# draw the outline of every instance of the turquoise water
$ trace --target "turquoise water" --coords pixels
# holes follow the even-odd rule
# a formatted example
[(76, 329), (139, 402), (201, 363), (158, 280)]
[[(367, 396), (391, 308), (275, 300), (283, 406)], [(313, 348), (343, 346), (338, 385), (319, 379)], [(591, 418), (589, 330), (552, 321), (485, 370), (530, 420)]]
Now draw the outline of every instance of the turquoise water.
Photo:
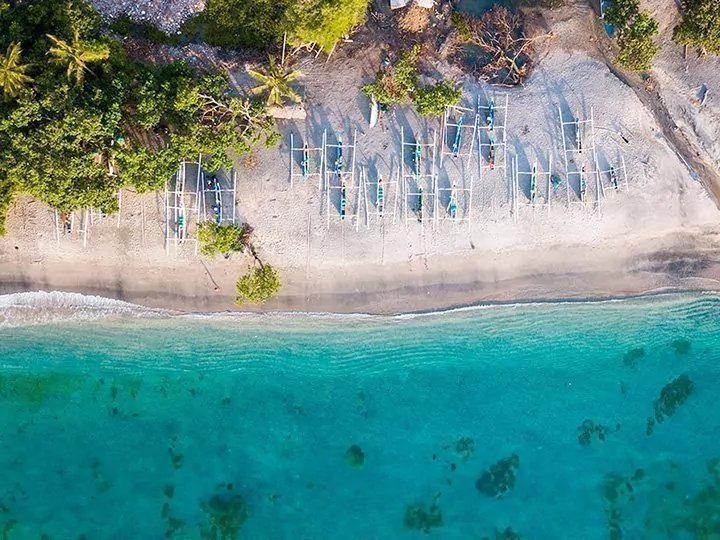
[(394, 539), (431, 537), (441, 539), (574, 539), (715, 538), (720, 531), (720, 466), (712, 459), (720, 456), (720, 365), (720, 297), (709, 295), (674, 295), (594, 304), (555, 304), (497, 307), (407, 318), (341, 317), (129, 318), (0, 329), (0, 539), (21, 539)]

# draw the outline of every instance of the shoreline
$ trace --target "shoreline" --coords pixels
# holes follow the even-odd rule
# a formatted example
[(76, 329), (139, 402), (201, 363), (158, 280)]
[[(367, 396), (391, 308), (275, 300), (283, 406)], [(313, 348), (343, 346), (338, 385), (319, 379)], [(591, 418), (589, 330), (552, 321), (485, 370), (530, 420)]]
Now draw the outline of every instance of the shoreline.
[(33, 263), (19, 260), (0, 263), (0, 295), (39, 291), (59, 291), (101, 297), (131, 303), (138, 306), (184, 313), (267, 312), (387, 315), (430, 313), (482, 305), (539, 302), (597, 301), (645, 296), (655, 293), (720, 291), (720, 248), (712, 233), (700, 244), (697, 234), (686, 232), (633, 244), (626, 241), (602, 246), (560, 246), (543, 250), (541, 258), (534, 249), (495, 253), (485, 252), (459, 254), (453, 257), (437, 256), (401, 265), (359, 265), (330, 269), (286, 269), (283, 273), (285, 284), (279, 295), (262, 306), (234, 306), (234, 284), (238, 274), (238, 264), (213, 261), (203, 264), (180, 264), (158, 268), (151, 262), (126, 268), (94, 264), (90, 275), (87, 268), (69, 266), (62, 260)]

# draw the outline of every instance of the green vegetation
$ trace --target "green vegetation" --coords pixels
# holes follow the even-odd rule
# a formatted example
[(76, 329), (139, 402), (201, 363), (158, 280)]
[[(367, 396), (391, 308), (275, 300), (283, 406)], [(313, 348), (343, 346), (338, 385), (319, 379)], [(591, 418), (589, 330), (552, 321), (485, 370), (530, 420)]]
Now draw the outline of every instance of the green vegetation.
[(370, 0), (209, 0), (201, 21), (205, 28), (205, 36), (208, 43), (228, 48), (252, 47), (263, 48), (283, 40), (283, 35), (287, 33), (288, 42), (293, 46), (313, 43), (326, 52), (330, 52), (337, 42), (352, 31), (363, 20)]
[(618, 29), (622, 29), (628, 26), (639, 11), (639, 0), (618, 0), (611, 5), (605, 12), (605, 21)]
[(303, 74), (299, 71), (289, 71), (281, 64), (276, 64), (275, 60), (271, 55), (269, 58), (269, 65), (265, 73), (252, 69), (248, 69), (248, 73), (261, 84), (253, 89), (253, 94), (265, 95), (267, 105), (276, 105), (280, 106), (286, 98), (296, 103), (301, 101), (301, 97), (288, 84)]
[(464, 437), (455, 442), (455, 452), (462, 457), (463, 461), (467, 461), (472, 458), (475, 452), (475, 442), (472, 438)]
[(408, 102), (417, 89), (419, 74), (417, 64), (420, 52), (419, 46), (415, 46), (401, 55), (395, 65), (389, 65), (379, 70), (373, 83), (361, 87), (361, 91), (368, 97), (374, 97), (379, 105), (390, 106)]
[(690, 354), (692, 348), (692, 344), (690, 340), (684, 338), (680, 338), (675, 340), (671, 344), (677, 355), (685, 355)]
[(627, 367), (635, 368), (639, 362), (643, 360), (646, 356), (646, 352), (644, 348), (634, 348), (625, 353), (623, 358), (623, 362)]
[(278, 273), (270, 264), (259, 264), (261, 265), (252, 269), (238, 280), (236, 284), (236, 304), (240, 306), (247, 303), (256, 304), (261, 304), (278, 292), (281, 287), (281, 284)]
[(653, 42), (653, 37), (659, 33), (659, 25), (656, 19), (652, 18), (647, 10), (639, 11), (639, 0), (618, 0), (606, 11), (606, 22), (614, 25), (618, 34), (618, 43), (620, 50), (618, 57), (618, 63), (625, 68), (635, 71), (645, 71), (650, 69), (652, 61), (661, 48)]
[(673, 416), (677, 411), (678, 407), (684, 403), (691, 396), (695, 389), (693, 381), (684, 373), (663, 387), (659, 399), (654, 402), (655, 418), (657, 422), (663, 422), (665, 418)]
[(249, 511), (248, 506), (244, 499), (241, 495), (226, 495), (222, 494), (213, 496), (210, 500), (201, 504), (201, 509), (206, 513), (207, 519), (207, 523), (201, 525), (200, 536), (201, 540), (237, 540), (242, 528), (249, 517)]
[(623, 30), (619, 38), (620, 52), (618, 56), (618, 61), (622, 66), (635, 71), (645, 71), (650, 69), (653, 59), (661, 49), (652, 39), (659, 31), (658, 21), (651, 17), (647, 11), (643, 11), (635, 16), (632, 22), (627, 28)]
[(443, 116), (446, 106), (452, 105), (456, 105), (460, 102), (462, 95), (462, 90), (449, 82), (444, 80), (435, 84), (419, 88), (413, 101), (417, 108), (418, 113), (424, 116)]
[(444, 112), (446, 106), (458, 104), (462, 96), (462, 90), (445, 80), (423, 87), (419, 86), (419, 71), (417, 66), (420, 53), (419, 45), (414, 47), (402, 54), (394, 66), (390, 65), (379, 70), (374, 82), (361, 87), (361, 91), (370, 98), (375, 98), (379, 105), (387, 107), (413, 101), (419, 113), (424, 116), (441, 116)]
[(511, 491), (515, 486), (516, 476), (520, 465), (519, 456), (513, 453), (511, 456), (500, 460), (485, 470), (481, 476), (476, 482), (476, 489), (482, 494), (490, 497), (501, 498)]
[(241, 153), (248, 152), (251, 146), (274, 132), (274, 124), (261, 103), (227, 97), (227, 81), (223, 72), (199, 77), (183, 62), (150, 67), (127, 58), (120, 42), (104, 34), (99, 15), (82, 0), (59, 2), (51, 0), (9, 4), (0, 0), (0, 51), (9, 51), (5, 56), (0, 56), (3, 99), (0, 103), (0, 233), (4, 232), (2, 221), (15, 193), (26, 192), (63, 212), (91, 206), (111, 212), (117, 208), (115, 193), (122, 187), (132, 187), (139, 192), (161, 188), (175, 170), (180, 158), (201, 154), (207, 156), (207, 168), (213, 170), (231, 164), (225, 152), (229, 148)]
[(199, 224), (197, 235), (197, 239), (200, 244), (200, 253), (211, 258), (219, 254), (227, 256), (234, 252), (243, 252), (249, 244), (253, 228), (246, 224), (241, 225), (235, 224), (220, 225), (213, 221), (207, 221)]
[(122, 36), (130, 36), (145, 39), (157, 44), (178, 45), (181, 40), (179, 35), (169, 35), (158, 28), (151, 23), (144, 21), (134, 21), (127, 15), (122, 15), (109, 24), (110, 30)]
[(407, 507), (404, 518), (404, 526), (409, 529), (421, 531), (427, 534), (433, 528), (443, 527), (443, 522), (442, 513), (440, 508), (435, 501), (427, 508), (424, 504), (420, 503), (413, 505)]
[(696, 47), (703, 54), (720, 54), (720, 2), (704, 0), (683, 0), (682, 4), (685, 18), (674, 28), (673, 38), (678, 44)]
[(352, 468), (362, 468), (364, 464), (365, 459), (365, 455), (362, 449), (357, 445), (352, 445), (346, 450), (345, 455), (345, 460), (347, 465)]
[[(596, 436), (599, 441), (606, 441), (606, 435), (611, 431), (608, 427), (589, 419), (587, 419), (576, 429), (579, 433), (578, 438), (578, 443), (582, 446), (590, 445), (592, 441)], [(615, 430), (619, 430), (620, 426), (618, 423)]]
[(67, 66), (67, 75), (69, 80), (74, 81), (76, 85), (80, 85), (84, 82), (85, 71), (90, 71), (87, 64), (92, 62), (96, 62), (108, 59), (110, 51), (107, 44), (99, 42), (87, 42), (80, 39), (78, 28), (73, 28), (73, 35), (72, 42), (69, 43), (50, 34), (46, 34), (53, 44), (47, 52), (57, 64)]
[(21, 63), (21, 56), (22, 52), (20, 43), (11, 43), (8, 48), (6, 56), (2, 60), (2, 64), (0, 64), (0, 86), (6, 99), (14, 98), (18, 96), (27, 89), (27, 86), (32, 82), (32, 78), (26, 74), (29, 66)]
[(459, 37), (462, 41), (470, 41), (472, 38), (472, 30), (470, 25), (467, 20), (463, 15), (463, 14), (457, 11), (453, 11), (451, 15), (451, 21), (455, 27), (458, 33)]

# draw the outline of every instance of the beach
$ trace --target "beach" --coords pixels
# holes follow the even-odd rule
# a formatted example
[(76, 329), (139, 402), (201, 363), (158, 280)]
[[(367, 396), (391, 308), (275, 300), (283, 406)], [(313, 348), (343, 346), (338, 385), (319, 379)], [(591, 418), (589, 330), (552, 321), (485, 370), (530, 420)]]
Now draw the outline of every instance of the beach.
[[(279, 295), (259, 308), (234, 307), (234, 282), (253, 262), (249, 256), (235, 253), (230, 260), (200, 258), (192, 238), (181, 245), (167, 244), (164, 193), (140, 195), (123, 190), (119, 215), (86, 219), (79, 212), (73, 232), (65, 235), (50, 208), (24, 197), (17, 201), (8, 218), (8, 234), (0, 240), (0, 293), (61, 290), (108, 297), (157, 308), (211, 312), (238, 309), (390, 313), (431, 310), (484, 302), (554, 298), (616, 297), (667, 289), (720, 289), (720, 217), (710, 177), (701, 177), (664, 135), (664, 128), (632, 89), (615, 76), (597, 53), (597, 22), (589, 9), (572, 6), (547, 16), (551, 36), (533, 73), (523, 89), (497, 89), (470, 79), (449, 65), (438, 66), (442, 74), (463, 83), (463, 107), (486, 107), (491, 99), (498, 105), (498, 135), (504, 143), (492, 170), (476, 148), (465, 157), (448, 155), (451, 143), (439, 120), (421, 118), (409, 107), (401, 107), (368, 128), (369, 103), (358, 88), (372, 79), (383, 54), (379, 47), (339, 49), (329, 61), (300, 64), (306, 121), (277, 120), (282, 139), (278, 149), (253, 148), (254, 164), (236, 157), (238, 220), (253, 225), (259, 257), (279, 270), (284, 285)], [(297, 152), (290, 152), (290, 134), (297, 144), (320, 145), (324, 135), (329, 144), (342, 136), (346, 162), (354, 158), (356, 190), (350, 194), (351, 215), (341, 221), (333, 193), (319, 187), (321, 177), (299, 178)], [(413, 209), (414, 199), (391, 184), (411, 162), (401, 140), (429, 145), (435, 140), (438, 201), (421, 223)], [(672, 108), (701, 125), (720, 111), (720, 92), (711, 92), (703, 102), (692, 105), (692, 89), (669, 86)], [(563, 133), (575, 116), (588, 122), (583, 133), (587, 143), (594, 142), (595, 153), (563, 150)], [(451, 185), (466, 189), (456, 221), (449, 218), (446, 208)], [(378, 177), (387, 184), (385, 215), (380, 219), (374, 195)], [(535, 164), (541, 172), (540, 196), (530, 201), (529, 172)], [(580, 165), (599, 172), (580, 195)], [(696, 154), (709, 163), (717, 148), (708, 144)], [(553, 173), (565, 181), (556, 190), (548, 184)], [(612, 166), (620, 177), (619, 187), (613, 186), (609, 171)], [(663, 74), (677, 68), (669, 58), (663, 60)], [(241, 86), (248, 76), (237, 71), (232, 77)], [(584, 44), (576, 39), (582, 35), (596, 35)], [(514, 188), (513, 167), (522, 172)], [(573, 146), (572, 135), (565, 134), (565, 147)], [(696, 140), (708, 139), (708, 132), (698, 132)]]

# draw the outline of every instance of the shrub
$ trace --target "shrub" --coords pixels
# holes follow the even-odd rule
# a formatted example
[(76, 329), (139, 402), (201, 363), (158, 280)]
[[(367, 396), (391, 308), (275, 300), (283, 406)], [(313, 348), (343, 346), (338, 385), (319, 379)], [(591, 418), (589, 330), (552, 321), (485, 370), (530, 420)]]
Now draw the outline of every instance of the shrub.
[(211, 44), (229, 48), (255, 47), (264, 48), (282, 40), (283, 34), (287, 32), (289, 42), (294, 46), (312, 42), (328, 53), (340, 39), (347, 35), (363, 20), (370, 0), (209, 0), (203, 20), (206, 40)]
[(379, 71), (374, 82), (362, 87), (361, 91), (370, 98), (374, 97), (380, 105), (389, 106), (407, 102), (416, 91), (418, 83), (418, 72), (417, 63), (420, 51), (419, 45), (401, 55), (395, 65), (384, 68)]
[(248, 303), (257, 304), (261, 304), (278, 292), (282, 285), (277, 272), (271, 265), (267, 264), (254, 268), (239, 279), (236, 284), (236, 289), (237, 295), (235, 303), (241, 305)]
[(413, 100), (417, 108), (418, 113), (424, 116), (440, 116), (444, 114), (446, 106), (455, 105), (459, 102), (462, 96), (462, 90), (451, 83), (447, 81), (441, 81), (435, 84), (419, 88)]
[(618, 56), (618, 63), (625, 68), (637, 71), (644, 71), (651, 67), (652, 60), (661, 48), (653, 42), (653, 37), (658, 34), (659, 28), (658, 22), (646, 10), (639, 12), (639, 0), (618, 0), (605, 12), (605, 21), (615, 26), (618, 36), (618, 44), (620, 48)]
[(661, 48), (655, 44), (652, 38), (658, 34), (659, 28), (658, 21), (651, 17), (647, 11), (643, 11), (636, 16), (632, 22), (622, 33), (619, 39), (620, 50), (618, 61), (622, 66), (635, 71), (641, 71), (648, 70), (651, 66), (652, 60)]
[(246, 224), (241, 225), (233, 224), (220, 225), (212, 221), (207, 221), (199, 224), (197, 235), (197, 239), (200, 244), (200, 254), (210, 257), (220, 254), (227, 256), (233, 252), (243, 252), (248, 242), (252, 230), (250, 226)]
[(313, 42), (326, 52), (330, 52), (338, 41), (352, 32), (364, 19), (370, 0), (306, 0), (302, 2), (294, 1), (286, 14), (288, 22), (287, 26), (290, 42), (296, 45)]
[(620, 31), (629, 25), (632, 20), (639, 12), (639, 0), (617, 0), (605, 11), (605, 20), (607, 24), (613, 25)]
[(674, 28), (673, 39), (679, 44), (697, 47), (702, 54), (710, 53), (715, 54), (720, 54), (720, 2), (704, 0), (683, 0), (683, 7), (685, 14), (683, 20)]
[(458, 32), (459, 37), (464, 41), (469, 41), (472, 37), (471, 27), (463, 14), (457, 11), (453, 11), (451, 17), (451, 21), (455, 27)]

